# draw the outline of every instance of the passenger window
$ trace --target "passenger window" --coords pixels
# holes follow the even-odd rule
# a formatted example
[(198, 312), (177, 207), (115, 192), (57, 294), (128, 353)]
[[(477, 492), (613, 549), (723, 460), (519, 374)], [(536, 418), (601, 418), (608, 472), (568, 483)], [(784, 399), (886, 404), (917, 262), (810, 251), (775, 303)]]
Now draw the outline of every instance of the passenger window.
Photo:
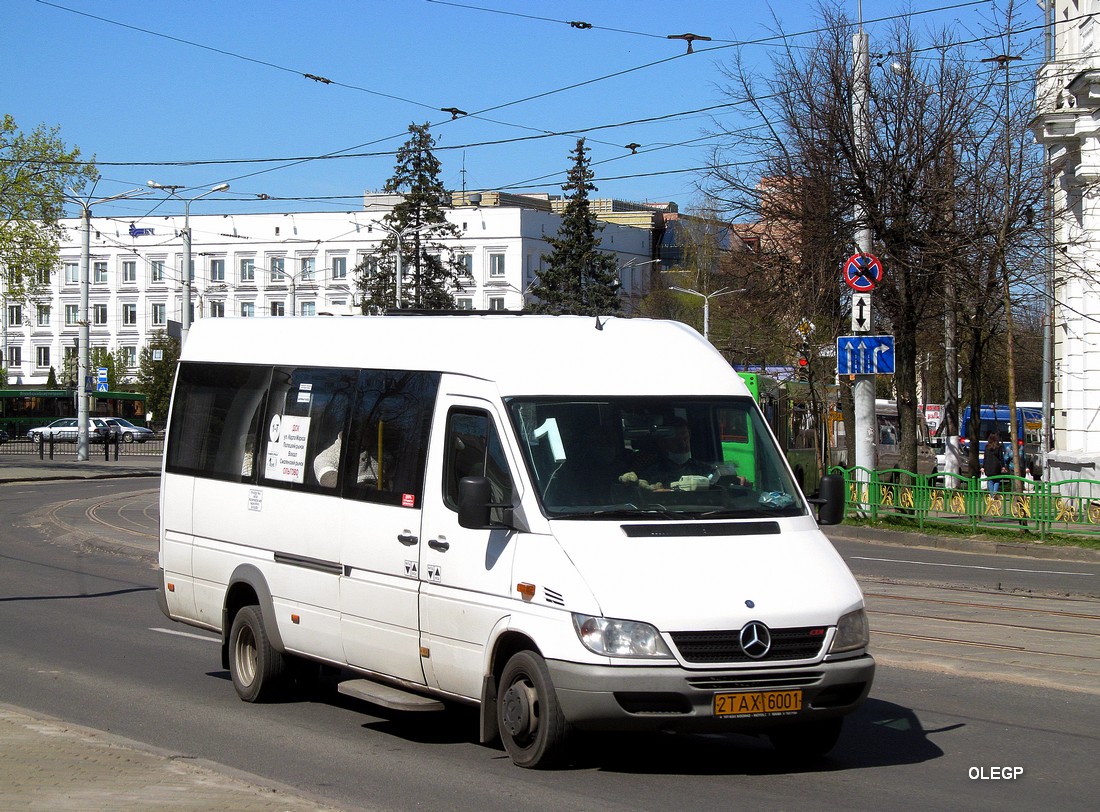
[[(500, 439), (490, 415), (484, 411), (464, 410), (453, 410), (448, 417), (446, 441), (447, 456), (444, 467), (444, 502), (452, 509), (458, 511), (458, 483), (464, 476), (483, 476), (489, 479), (492, 502), (500, 504), (511, 504), (513, 485), (509, 467)], [(503, 508), (492, 508), (491, 521), (503, 522)]]
[(358, 499), (415, 508), (420, 508), (431, 418), (439, 382), (439, 373), (365, 370), (360, 373), (359, 389), (355, 400), (349, 431), (349, 452), (344, 459), (345, 495)]
[(270, 368), (230, 364), (182, 363), (179, 370), (166, 457), (166, 468), (169, 472), (237, 482), (253, 482), (255, 443), (270, 375)]
[(356, 371), (307, 367), (276, 367), (272, 374), (271, 391), (264, 429), (260, 474), (266, 484), (331, 494), (338, 494), (340, 460), (350, 407), (353, 400), (357, 378)]

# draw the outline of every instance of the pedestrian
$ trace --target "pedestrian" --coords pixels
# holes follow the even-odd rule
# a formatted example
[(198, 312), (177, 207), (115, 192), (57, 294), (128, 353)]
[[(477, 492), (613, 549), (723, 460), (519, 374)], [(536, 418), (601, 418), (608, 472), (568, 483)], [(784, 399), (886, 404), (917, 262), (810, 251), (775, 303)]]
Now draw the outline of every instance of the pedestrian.
[(987, 490), (993, 494), (999, 490), (1000, 484), (998, 477), (1002, 474), (1004, 466), (1004, 451), (998, 434), (995, 430), (989, 434), (984, 451), (982, 464), (987, 480)]

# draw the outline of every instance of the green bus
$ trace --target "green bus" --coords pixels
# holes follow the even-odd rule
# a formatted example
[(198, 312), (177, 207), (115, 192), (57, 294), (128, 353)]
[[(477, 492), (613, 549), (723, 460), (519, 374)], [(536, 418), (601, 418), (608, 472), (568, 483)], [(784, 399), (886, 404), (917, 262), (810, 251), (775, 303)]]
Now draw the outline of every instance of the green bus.
[(784, 452), (799, 484), (805, 494), (812, 495), (818, 491), (822, 472), (820, 449), (820, 422), (817, 418), (809, 382), (799, 381), (782, 381), (772, 376), (754, 372), (739, 371), (739, 375), (745, 383)]
[[(12, 439), (23, 437), (29, 430), (57, 419), (77, 416), (76, 396), (73, 389), (27, 389), (0, 389), (0, 427), (7, 431)], [(140, 393), (107, 391), (89, 393), (89, 415), (103, 417), (123, 417), (142, 426), (145, 422), (146, 396)]]

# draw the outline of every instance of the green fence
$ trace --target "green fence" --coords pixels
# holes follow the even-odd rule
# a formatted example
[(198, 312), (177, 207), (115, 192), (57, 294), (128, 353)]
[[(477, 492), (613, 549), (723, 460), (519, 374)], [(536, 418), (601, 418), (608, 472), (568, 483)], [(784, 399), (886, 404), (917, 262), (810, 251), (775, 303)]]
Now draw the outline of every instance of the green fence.
[(1100, 534), (1100, 481), (1075, 479), (1050, 483), (1007, 475), (988, 478), (950, 476), (946, 474), (919, 475), (899, 469), (877, 471), (860, 468), (836, 468), (829, 472), (844, 474), (846, 489), (846, 516), (867, 518), (873, 521), (888, 517), (905, 518), (921, 529), (929, 525), (950, 525), (966, 527), (975, 532), (981, 529), (1014, 530), (1032, 533), (1042, 538), (1054, 534)]

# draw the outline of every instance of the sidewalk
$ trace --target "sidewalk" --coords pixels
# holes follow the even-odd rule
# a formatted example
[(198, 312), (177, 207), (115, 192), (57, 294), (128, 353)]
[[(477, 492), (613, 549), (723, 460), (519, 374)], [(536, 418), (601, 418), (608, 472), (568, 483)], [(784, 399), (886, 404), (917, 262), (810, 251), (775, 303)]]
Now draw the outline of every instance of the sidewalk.
[(71, 455), (40, 459), (34, 455), (23, 455), (5, 454), (0, 446), (0, 483), (24, 481), (46, 481), (70, 479), (86, 479), (139, 476), (158, 477), (161, 471), (162, 457), (158, 455), (124, 455), (117, 461), (105, 461), (101, 454), (86, 461), (78, 461)]

